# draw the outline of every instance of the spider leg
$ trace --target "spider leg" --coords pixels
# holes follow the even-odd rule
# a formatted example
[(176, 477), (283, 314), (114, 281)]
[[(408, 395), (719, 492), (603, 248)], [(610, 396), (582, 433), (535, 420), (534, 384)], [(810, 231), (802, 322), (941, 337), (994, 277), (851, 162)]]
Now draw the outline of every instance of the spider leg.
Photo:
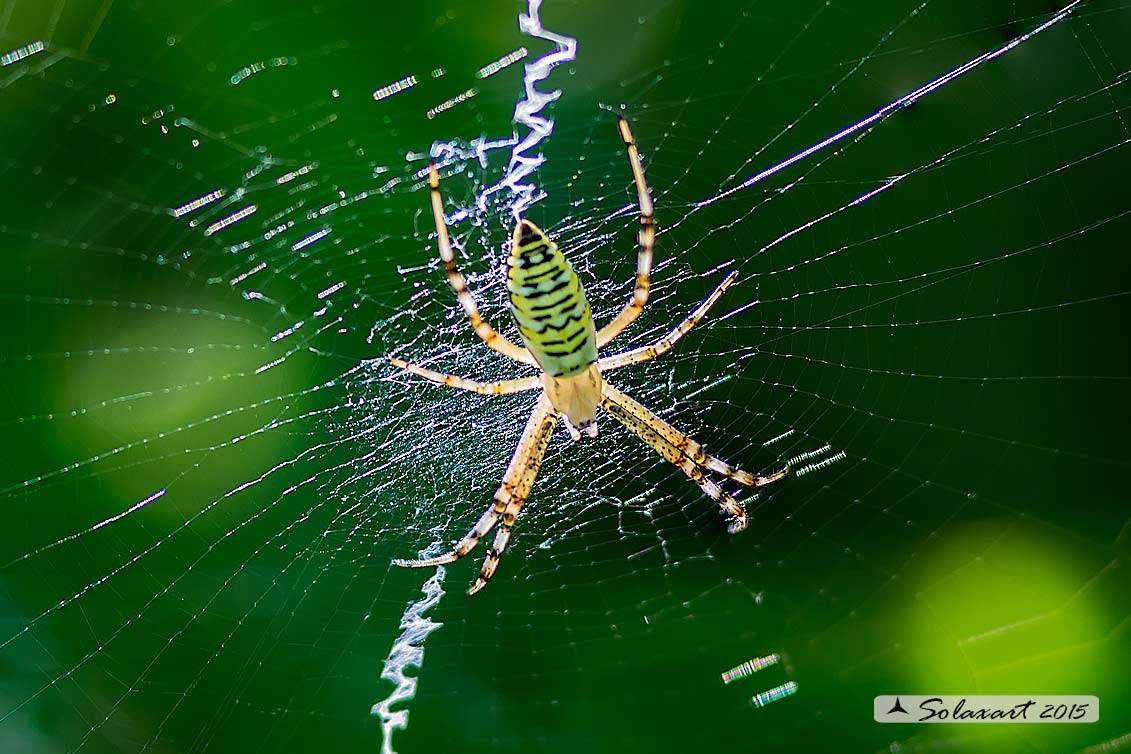
[(433, 381), (457, 388), (486, 395), (508, 394), (532, 390), (542, 386), (542, 378), (537, 376), (486, 383), (457, 376), (439, 372), (404, 361), (398, 358), (390, 358), (390, 363), (394, 366)]
[(737, 278), (737, 271), (731, 271), (708, 297), (667, 335), (651, 344), (600, 359), (599, 368), (603, 371), (609, 371), (625, 366), (649, 360), (669, 351), (675, 344), (704, 318), (710, 309)]
[(474, 593), (483, 587), (497, 568), (499, 556), (506, 545), (518, 511), (532, 488), (553, 429), (559, 415), (543, 392), (528, 421), (492, 502), (466, 536), (448, 553), (434, 558), (415, 560), (394, 559), (395, 566), (424, 567), (451, 563), (470, 552), (495, 525), (499, 518), (503, 517), (503, 529), (488, 552), (479, 576), (469, 593)]
[(500, 559), (510, 540), (515, 519), (525, 500), (512, 498), (503, 514), (503, 522), (496, 533), (492, 546), (487, 552), (478, 575), (474, 583), (468, 590), (468, 594), (472, 595), (484, 588), (493, 576), (499, 564)]
[(618, 115), (618, 128), (625, 144), (637, 191), (642, 224), (638, 235), (637, 269), (633, 294), (619, 314), (608, 324), (596, 333), (596, 345), (599, 350), (621, 332), (639, 316), (649, 297), (650, 281), (655, 235), (652, 198), (646, 182), (640, 157), (627, 121)]
[[(468, 591), (469, 596), (475, 594), (487, 585), (497, 569), (500, 559), (508, 544), (518, 515), (530, 493), (540, 468), (541, 462), (560, 414), (557, 410), (552, 408), (544, 392), (538, 406), (546, 405), (547, 411), (540, 419), (538, 409), (528, 423), (523, 437), (530, 440), (524, 462), (516, 468), (517, 477), (508, 502), (502, 513), (502, 521), (491, 547), (487, 552), (476, 580)], [(512, 459), (512, 466), (516, 465)]]
[(740, 531), (747, 526), (747, 515), (744, 507), (712, 480), (704, 476), (703, 469), (717, 472), (748, 486), (763, 486), (783, 477), (789, 469), (766, 477), (756, 476), (705, 454), (696, 441), (680, 432), (633, 399), (605, 382), (602, 393), (602, 407), (664, 458), (678, 467), (710, 497), (718, 503), (722, 511), (732, 519), (727, 529), (732, 533)]
[(536, 366), (536, 362), (528, 350), (515, 344), (500, 334), (484, 321), (468, 288), (465, 278), (458, 268), (451, 246), (443, 209), (443, 202), (439, 189), (439, 177), (435, 165), (430, 165), (429, 179), (431, 202), (438, 239), (438, 248), (449, 283), (455, 292), (461, 306), (467, 315), (475, 332), (488, 347), (518, 362)]
[[(556, 422), (556, 415), (552, 421), (548, 421), (540, 431), (539, 438), (540, 447), (535, 451), (536, 455), (529, 460), (534, 464), (525, 468), (523, 476), (502, 513), (502, 521), (491, 547), (487, 552), (479, 574), (473, 586), (467, 592), (473, 595), (487, 585), (497, 569), (501, 557), (509, 542), (516, 519), (524, 504), (536, 477), (542, 458)], [(527, 482), (520, 490), (522, 481)]]
[(636, 411), (639, 418), (649, 426), (652, 431), (659, 435), (668, 443), (674, 446), (699, 466), (729, 478), (743, 485), (756, 488), (766, 486), (785, 477), (791, 471), (788, 467), (782, 470), (766, 476), (756, 475), (727, 463), (704, 452), (701, 445), (691, 437), (682, 433), (630, 397), (605, 382), (609, 392), (613, 393), (628, 407)]
[(766, 476), (756, 476), (740, 468), (734, 467), (719, 459), (704, 453), (699, 449), (702, 459), (699, 463), (705, 468), (727, 477), (745, 486), (758, 487), (766, 486), (787, 476), (790, 470), (788, 467), (782, 470)]

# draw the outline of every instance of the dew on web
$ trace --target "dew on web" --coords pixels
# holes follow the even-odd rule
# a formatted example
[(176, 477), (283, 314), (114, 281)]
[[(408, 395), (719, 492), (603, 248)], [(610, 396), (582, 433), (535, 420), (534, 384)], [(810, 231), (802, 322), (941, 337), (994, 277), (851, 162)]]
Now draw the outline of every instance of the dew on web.
[[(866, 716), (870, 696), (900, 692), (1097, 693), (1107, 706), (1099, 723), (1049, 731), (1044, 750), (1124, 751), (1131, 701), (1110, 668), (1128, 649), (1124, 428), (1129, 370), (1121, 331), (1129, 293), (1118, 250), (1127, 246), (1131, 13), (1105, 2), (940, 3), (934, 0), (724, 3), (708, 12), (679, 4), (620, 3), (598, 17), (556, 2), (397, 10), (337, 1), (282, 13), (239, 4), (11, 3), (0, 8), (0, 142), (5, 473), (5, 532), (0, 541), (0, 750), (25, 752), (424, 751), (463, 749), (669, 751), (753, 741), (761, 751), (798, 751), (851, 734), (867, 751), (1036, 750), (1032, 737), (877, 726)], [(529, 216), (557, 240), (581, 276), (599, 325), (613, 318), (632, 289), (639, 217), (630, 169), (610, 109), (630, 119), (656, 205), (656, 260), (649, 308), (602, 356), (663, 338), (732, 269), (739, 278), (704, 320), (664, 356), (611, 373), (609, 380), (722, 459), (757, 474), (792, 473), (764, 489), (727, 489), (750, 510), (749, 530), (731, 537), (713, 501), (606, 415), (598, 439), (572, 444), (559, 429), (496, 577), (484, 592), (466, 598), (486, 546), (438, 572), (395, 568), (392, 559), (444, 553), (487, 506), (533, 404), (532, 394), (489, 397), (454, 391), (391, 368), (388, 356), (488, 382), (535, 374), (485, 348), (470, 330), (437, 258), (426, 182), (430, 160), (438, 164), (455, 253), (486, 319), (513, 339), (501, 270), (515, 218)]]

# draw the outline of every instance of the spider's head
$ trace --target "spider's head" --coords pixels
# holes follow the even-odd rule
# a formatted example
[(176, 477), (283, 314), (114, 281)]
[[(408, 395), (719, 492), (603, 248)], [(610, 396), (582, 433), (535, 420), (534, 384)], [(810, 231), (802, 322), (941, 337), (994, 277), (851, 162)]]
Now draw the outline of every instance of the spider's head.
[(580, 440), (582, 431), (592, 438), (597, 436), (596, 411), (601, 399), (602, 378), (596, 364), (592, 364), (584, 371), (570, 377), (557, 377), (544, 373), (543, 378), (546, 394), (554, 408), (563, 414), (567, 428), (573, 441)]
[(573, 441), (579, 441), (582, 437), (582, 431), (591, 438), (596, 438), (598, 434), (597, 425), (595, 419), (586, 421), (579, 425), (575, 426), (567, 416), (565, 420), (567, 430), (570, 436)]

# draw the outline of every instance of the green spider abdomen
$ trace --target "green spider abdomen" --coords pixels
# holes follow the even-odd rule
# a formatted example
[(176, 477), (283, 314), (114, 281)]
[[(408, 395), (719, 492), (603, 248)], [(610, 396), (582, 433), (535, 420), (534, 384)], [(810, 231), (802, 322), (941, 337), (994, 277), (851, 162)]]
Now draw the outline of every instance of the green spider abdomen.
[(597, 360), (596, 337), (589, 304), (576, 274), (557, 246), (531, 222), (523, 220), (516, 229), (511, 254), (508, 258), (507, 284), (511, 311), (524, 343), (544, 372), (554, 377), (568, 377), (581, 373)]

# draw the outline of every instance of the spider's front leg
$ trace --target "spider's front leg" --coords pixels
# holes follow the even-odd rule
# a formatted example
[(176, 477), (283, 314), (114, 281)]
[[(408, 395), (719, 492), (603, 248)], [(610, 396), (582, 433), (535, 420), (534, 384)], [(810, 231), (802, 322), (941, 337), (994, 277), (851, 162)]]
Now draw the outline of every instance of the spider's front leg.
[(465, 537), (448, 553), (434, 558), (414, 560), (393, 560), (395, 566), (424, 567), (451, 563), (470, 552), (490, 531), (502, 516), (502, 525), (486, 555), (478, 577), (468, 593), (473, 594), (483, 588), (492, 577), (498, 566), (499, 560), (509, 541), (516, 518), (533, 486), (554, 427), (560, 415), (543, 392), (527, 423), (492, 503)]
[(761, 487), (783, 478), (790, 471), (786, 469), (767, 476), (757, 476), (737, 468), (706, 454), (695, 440), (680, 432), (636, 401), (612, 386), (606, 381), (603, 386), (601, 406), (664, 458), (681, 469), (706, 494), (718, 503), (722, 512), (730, 518), (728, 531), (735, 533), (747, 527), (747, 513), (743, 505), (725, 491), (715, 482), (704, 475), (705, 470), (714, 471), (746, 486)]

